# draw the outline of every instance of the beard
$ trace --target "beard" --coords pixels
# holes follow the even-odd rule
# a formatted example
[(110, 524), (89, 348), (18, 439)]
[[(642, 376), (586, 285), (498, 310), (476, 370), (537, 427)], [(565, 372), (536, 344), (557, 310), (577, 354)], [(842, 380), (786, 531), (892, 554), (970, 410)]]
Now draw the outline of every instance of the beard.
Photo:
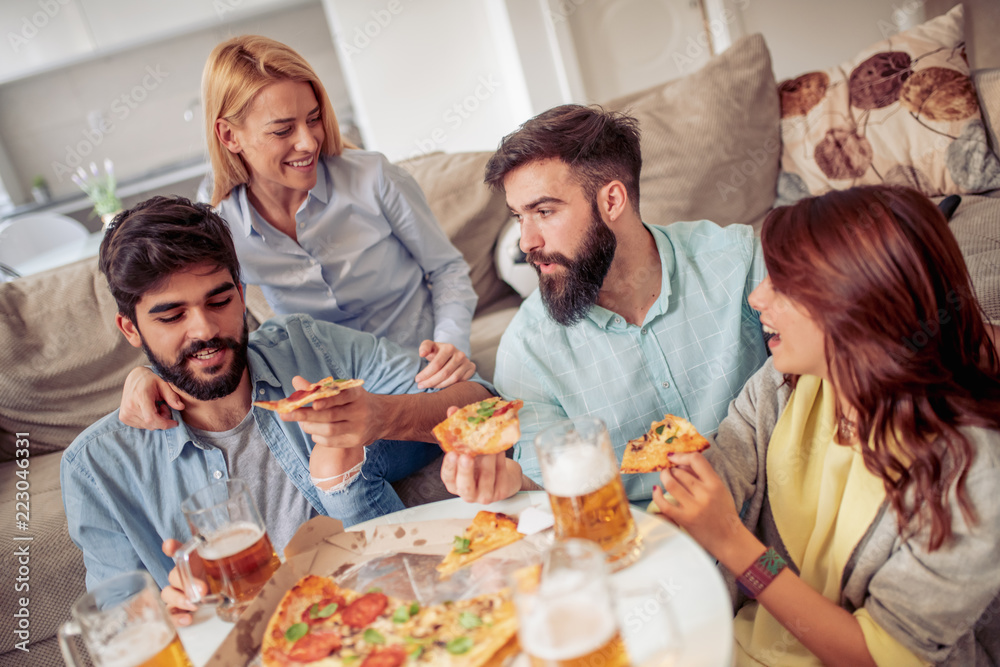
[[(616, 237), (601, 218), (595, 201), (592, 205), (592, 220), (577, 258), (570, 259), (560, 253), (529, 252), (526, 259), (539, 274), (539, 288), (541, 296), (549, 314), (555, 321), (564, 326), (572, 326), (582, 320), (596, 302), (604, 280), (613, 260), (616, 248)], [(561, 274), (541, 274), (538, 263), (559, 264), (567, 269)]]
[[(155, 370), (161, 377), (183, 392), (200, 401), (214, 400), (228, 396), (234, 392), (241, 382), (243, 374), (247, 367), (248, 329), (245, 315), (240, 339), (216, 337), (208, 341), (195, 340), (179, 354), (176, 362), (170, 363), (156, 356), (148, 346), (140, 334), (143, 349)], [(187, 367), (188, 357), (203, 349), (231, 349), (235, 353), (228, 369), (223, 369), (222, 364), (206, 369), (207, 379), (199, 379)]]

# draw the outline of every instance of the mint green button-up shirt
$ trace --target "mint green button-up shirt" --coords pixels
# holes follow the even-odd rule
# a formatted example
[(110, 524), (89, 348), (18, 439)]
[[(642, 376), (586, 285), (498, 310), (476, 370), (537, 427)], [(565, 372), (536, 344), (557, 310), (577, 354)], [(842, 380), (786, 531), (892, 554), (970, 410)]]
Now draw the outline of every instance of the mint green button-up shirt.
[[(537, 290), (526, 300), (500, 340), (494, 384), (504, 398), (524, 400), (520, 416), (522, 437), (514, 452), (526, 475), (541, 484), (541, 476), (533, 442), (535, 435), (545, 427), (570, 417), (591, 416), (604, 420), (620, 463), (627, 441), (640, 436), (667, 413), (685, 417), (703, 434), (714, 433), (735, 396), (767, 356), (758, 314), (748, 303), (748, 295), (766, 275), (761, 248), (749, 226), (734, 225), (723, 228), (709, 221), (675, 223), (667, 227), (647, 225), (661, 256), (662, 280), (660, 295), (640, 325), (628, 324), (622, 316), (596, 305), (582, 321), (571, 327), (562, 326), (549, 317)], [(636, 502), (650, 499), (659, 474), (623, 475), (628, 498)]]

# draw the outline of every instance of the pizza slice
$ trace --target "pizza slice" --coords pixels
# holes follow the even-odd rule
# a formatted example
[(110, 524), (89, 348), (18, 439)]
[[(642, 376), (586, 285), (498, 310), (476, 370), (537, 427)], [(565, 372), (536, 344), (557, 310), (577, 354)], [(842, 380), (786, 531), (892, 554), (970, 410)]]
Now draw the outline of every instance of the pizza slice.
[(674, 453), (701, 452), (711, 445), (686, 419), (672, 415), (665, 415), (663, 420), (652, 423), (649, 431), (641, 437), (628, 442), (620, 469), (621, 473), (644, 473), (660, 471), (674, 466), (667, 454)]
[(525, 536), (517, 531), (517, 521), (505, 514), (482, 510), (478, 512), (471, 523), (466, 529), (463, 535), (455, 537), (453, 548), (436, 568), (443, 579), (460, 569), (490, 552), (522, 539)]
[(312, 384), (307, 390), (298, 390), (287, 397), (276, 401), (255, 401), (253, 405), (282, 413), (286, 413), (307, 405), (317, 400), (338, 395), (343, 390), (364, 385), (364, 379), (336, 379), (329, 377)]
[(495, 396), (491, 398), (464, 406), (436, 426), (432, 431), (445, 452), (455, 451), (459, 453), (473, 456), (503, 452), (513, 446), (520, 438), (520, 430), (518, 412), (524, 404), (522, 400), (508, 401)]

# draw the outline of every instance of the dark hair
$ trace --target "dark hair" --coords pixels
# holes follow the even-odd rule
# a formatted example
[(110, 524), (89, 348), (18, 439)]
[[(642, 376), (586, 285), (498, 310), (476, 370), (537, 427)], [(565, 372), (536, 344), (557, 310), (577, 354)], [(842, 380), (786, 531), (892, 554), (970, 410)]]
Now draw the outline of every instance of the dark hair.
[(835, 389), (858, 414), (857, 431), (866, 468), (881, 478), (902, 530), (916, 518), (916, 527), (930, 525), (929, 549), (937, 549), (953, 536), (948, 495), (955, 486), (962, 515), (971, 523), (978, 520), (964, 486), (974, 453), (968, 440), (957, 430), (962, 425), (1000, 429), (1000, 365), (984, 324), (984, 314), (976, 298), (962, 255), (941, 211), (919, 191), (899, 186), (868, 186), (833, 192), (772, 211), (763, 224), (762, 239), (765, 262), (774, 289), (802, 305), (825, 333), (826, 360)]
[(156, 196), (118, 214), (108, 226), (100, 248), (99, 268), (106, 278), (121, 315), (134, 322), (136, 305), (143, 295), (159, 286), (173, 274), (198, 264), (210, 263), (221, 269), (227, 269), (238, 284), (240, 276), (240, 268), (228, 225), (207, 204), (193, 203), (186, 198)]
[(589, 198), (593, 199), (602, 186), (616, 179), (623, 183), (634, 210), (639, 212), (639, 182), (642, 163), (638, 120), (623, 113), (607, 111), (598, 106), (564, 105), (547, 110), (522, 124), (519, 129), (503, 138), (485, 168), (485, 183), (497, 191), (503, 191), (503, 182), (508, 173), (528, 163), (549, 158), (557, 158), (568, 164)]

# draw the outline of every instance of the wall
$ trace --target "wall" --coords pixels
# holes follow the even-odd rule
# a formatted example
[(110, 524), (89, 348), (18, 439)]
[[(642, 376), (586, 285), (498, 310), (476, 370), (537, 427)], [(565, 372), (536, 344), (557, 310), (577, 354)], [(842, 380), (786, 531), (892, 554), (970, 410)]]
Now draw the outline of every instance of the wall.
[(810, 71), (835, 66), (871, 44), (882, 40), (894, 32), (923, 23), (925, 15), (924, 3), (919, 0), (777, 0), (733, 0), (742, 15), (742, 26), (747, 34), (758, 32), (763, 33), (771, 53), (775, 74), (778, 81)]
[[(68, 177), (74, 165), (112, 158), (120, 179), (139, 175), (164, 165), (205, 156), (205, 145), (200, 90), (201, 75), (207, 55), (218, 42), (237, 34), (260, 33), (292, 45), (313, 65), (326, 87), (338, 112), (350, 119), (350, 103), (322, 5), (316, 2), (241, 21), (236, 9), (229, 25), (200, 31), (0, 86), (0, 140), (18, 176), (22, 192), (10, 192), (16, 203), (27, 202), (31, 179), (38, 173), (47, 179), (54, 197), (79, 193)], [(191, 121), (184, 120), (186, 109), (194, 113)]]

